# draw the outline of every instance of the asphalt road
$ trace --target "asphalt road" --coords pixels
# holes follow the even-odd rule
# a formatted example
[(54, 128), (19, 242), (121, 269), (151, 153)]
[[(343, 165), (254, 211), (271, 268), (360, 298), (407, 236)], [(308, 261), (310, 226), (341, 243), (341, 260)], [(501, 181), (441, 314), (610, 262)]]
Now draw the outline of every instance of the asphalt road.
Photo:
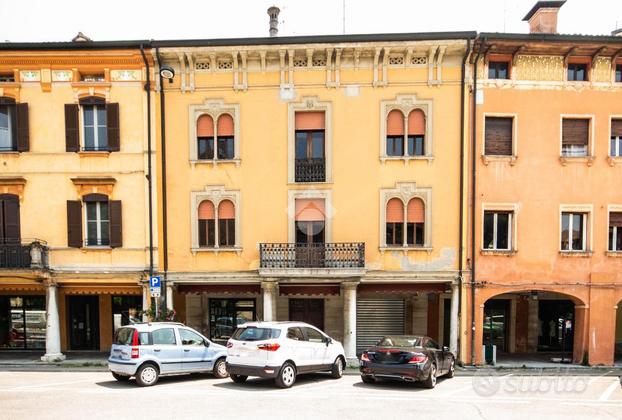
[(568, 375), (546, 376), (539, 375), (521, 376), (505, 373), (486, 372), (439, 381), (435, 389), (428, 390), (414, 384), (385, 382), (372, 385), (363, 384), (358, 375), (347, 375), (337, 381), (321, 374), (300, 376), (293, 388), (285, 390), (275, 388), (272, 382), (257, 379), (238, 385), (227, 379), (219, 380), (206, 375), (183, 376), (164, 378), (153, 388), (139, 388), (134, 382), (118, 383), (106, 372), (8, 372), (0, 372), (0, 419), (157, 419), (164, 418), (251, 419), (255, 418), (284, 419), (320, 418), (351, 419), (497, 419), (555, 419), (622, 419), (622, 390), (618, 376), (576, 376)]

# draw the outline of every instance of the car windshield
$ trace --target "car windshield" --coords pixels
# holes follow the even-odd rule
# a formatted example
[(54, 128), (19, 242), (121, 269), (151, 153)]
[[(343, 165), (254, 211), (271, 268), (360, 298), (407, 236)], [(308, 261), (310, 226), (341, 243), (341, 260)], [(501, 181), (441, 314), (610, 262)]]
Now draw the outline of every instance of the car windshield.
[(114, 344), (121, 345), (131, 345), (133, 337), (133, 332), (136, 330), (133, 328), (121, 328), (117, 330), (114, 341)]
[(245, 341), (257, 341), (278, 338), (280, 334), (280, 330), (276, 329), (268, 328), (244, 327), (246, 328), (237, 328), (232, 337), (234, 340)]
[(420, 346), (421, 342), (421, 337), (403, 336), (394, 336), (392, 337), (385, 337), (378, 342), (377, 346), (396, 347), (416, 347)]

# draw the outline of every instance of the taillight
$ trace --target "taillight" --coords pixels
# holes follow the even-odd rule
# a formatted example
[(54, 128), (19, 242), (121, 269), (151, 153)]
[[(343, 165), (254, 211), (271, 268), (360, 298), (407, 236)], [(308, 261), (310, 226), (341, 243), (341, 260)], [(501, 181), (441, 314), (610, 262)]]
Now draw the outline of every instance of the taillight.
[(139, 339), (138, 334), (139, 334), (137, 330), (134, 330), (133, 336), (132, 339), (132, 346), (138, 346), (139, 344), (138, 337)]
[(363, 352), (360, 359), (361, 361), (370, 362), (370, 360), (367, 352)]
[(227, 341), (226, 346), (227, 348), (231, 348), (233, 347), (233, 343), (229, 341)]
[(277, 343), (271, 343), (267, 344), (261, 344), (256, 347), (260, 350), (271, 351), (277, 351), (280, 347), (281, 346)]
[(139, 358), (139, 348), (137, 347), (133, 347), (131, 351), (131, 357), (132, 359)]
[(427, 357), (425, 354), (419, 353), (415, 353), (408, 362), (410, 364), (416, 364), (423, 363), (427, 361)]

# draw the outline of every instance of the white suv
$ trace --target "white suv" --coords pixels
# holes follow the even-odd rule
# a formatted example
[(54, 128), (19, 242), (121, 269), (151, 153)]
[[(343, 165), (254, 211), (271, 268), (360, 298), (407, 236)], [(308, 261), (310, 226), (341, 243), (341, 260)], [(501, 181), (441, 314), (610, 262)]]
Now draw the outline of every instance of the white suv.
[(294, 384), (297, 374), (324, 371), (329, 371), (334, 379), (342, 376), (345, 365), (345, 356), (343, 346), (318, 329), (308, 324), (300, 322), (253, 322), (241, 325), (227, 342), (227, 369), (232, 380), (237, 383), (242, 383), (250, 376), (273, 378), (279, 387), (288, 388)]

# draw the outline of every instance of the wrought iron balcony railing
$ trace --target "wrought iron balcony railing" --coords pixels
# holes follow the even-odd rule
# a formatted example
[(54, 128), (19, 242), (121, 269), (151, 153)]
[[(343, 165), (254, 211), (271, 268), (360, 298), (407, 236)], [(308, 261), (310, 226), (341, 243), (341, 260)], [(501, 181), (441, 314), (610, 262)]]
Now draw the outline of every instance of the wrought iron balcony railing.
[(46, 242), (36, 239), (26, 240), (14, 241), (6, 240), (0, 244), (0, 269), (39, 269), (48, 268), (48, 248)]
[(301, 159), (297, 158), (295, 161), (295, 182), (325, 182), (326, 177), (325, 174), (325, 158), (317, 158)]
[(279, 269), (298, 268), (365, 268), (365, 243), (333, 243), (311, 244), (281, 243), (260, 243), (260, 268), (275, 268)]

